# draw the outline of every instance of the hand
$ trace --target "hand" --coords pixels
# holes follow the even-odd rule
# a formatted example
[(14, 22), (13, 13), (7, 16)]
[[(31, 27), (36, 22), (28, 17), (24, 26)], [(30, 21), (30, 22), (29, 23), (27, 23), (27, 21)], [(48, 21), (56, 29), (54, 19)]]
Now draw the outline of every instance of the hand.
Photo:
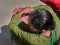
[(33, 10), (34, 9), (30, 6), (28, 6), (24, 8), (19, 7), (14, 9), (13, 11), (13, 15), (20, 14), (20, 15), (24, 14), (25, 15), (27, 13), (31, 13)]
[(15, 15), (21, 12), (24, 8), (18, 7), (19, 8), (15, 8), (13, 11), (13, 15)]
[(20, 16), (21, 15), (28, 13), (32, 13), (30, 12), (34, 11), (32, 7), (30, 6), (26, 7), (25, 7), (23, 11), (19, 12)]
[(34, 11), (32, 7), (28, 6), (29, 7), (25, 7), (23, 11), (19, 13), (21, 16), (20, 21), (22, 21), (26, 23), (27, 25), (28, 23), (28, 18), (29, 12), (30, 14), (33, 10)]

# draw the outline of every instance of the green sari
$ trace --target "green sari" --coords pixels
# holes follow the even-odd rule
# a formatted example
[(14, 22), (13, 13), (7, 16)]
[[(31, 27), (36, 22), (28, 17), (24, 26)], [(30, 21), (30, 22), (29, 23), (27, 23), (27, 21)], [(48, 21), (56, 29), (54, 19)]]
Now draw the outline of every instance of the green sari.
[(33, 7), (34, 10), (43, 9), (47, 10), (51, 13), (53, 17), (55, 22), (56, 22), (56, 28), (55, 29), (50, 32), (52, 32), (52, 36), (50, 38), (46, 37), (42, 34), (36, 34), (29, 31), (30, 30), (28, 26), (23, 22), (21, 22), (19, 21), (20, 17), (19, 14), (17, 14), (13, 17), (8, 25), (10, 29), (11, 33), (11, 35), (15, 41), (23, 43), (21, 44), (24, 45), (57, 45), (57, 42), (60, 36), (60, 27), (59, 29), (60, 25), (60, 22), (57, 16), (55, 15), (57, 15), (49, 6), (45, 5), (41, 5)]

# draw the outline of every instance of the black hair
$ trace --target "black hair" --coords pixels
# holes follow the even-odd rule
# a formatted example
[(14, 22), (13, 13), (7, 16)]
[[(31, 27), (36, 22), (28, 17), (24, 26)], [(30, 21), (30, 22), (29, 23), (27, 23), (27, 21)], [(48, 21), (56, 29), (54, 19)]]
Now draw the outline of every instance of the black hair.
[(55, 25), (56, 25), (51, 14), (51, 13), (44, 9), (40, 9), (40, 10), (33, 11), (29, 16), (30, 21), (33, 26), (38, 30), (42, 31), (42, 29), (48, 30), (52, 30), (55, 29)]

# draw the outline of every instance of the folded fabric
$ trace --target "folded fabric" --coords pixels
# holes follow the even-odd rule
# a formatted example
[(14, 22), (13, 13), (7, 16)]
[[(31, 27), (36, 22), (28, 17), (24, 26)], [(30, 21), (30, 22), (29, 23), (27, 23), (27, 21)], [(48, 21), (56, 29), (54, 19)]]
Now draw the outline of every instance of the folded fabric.
[(40, 0), (43, 2), (52, 7), (57, 14), (60, 15), (60, 0)]

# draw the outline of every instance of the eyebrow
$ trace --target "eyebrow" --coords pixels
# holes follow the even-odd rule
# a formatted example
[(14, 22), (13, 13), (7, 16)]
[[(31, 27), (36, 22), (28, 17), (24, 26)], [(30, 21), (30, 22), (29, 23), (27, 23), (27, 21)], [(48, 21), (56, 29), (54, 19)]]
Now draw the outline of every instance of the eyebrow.
[(31, 13), (23, 13), (22, 16), (26, 16), (30, 14)]

